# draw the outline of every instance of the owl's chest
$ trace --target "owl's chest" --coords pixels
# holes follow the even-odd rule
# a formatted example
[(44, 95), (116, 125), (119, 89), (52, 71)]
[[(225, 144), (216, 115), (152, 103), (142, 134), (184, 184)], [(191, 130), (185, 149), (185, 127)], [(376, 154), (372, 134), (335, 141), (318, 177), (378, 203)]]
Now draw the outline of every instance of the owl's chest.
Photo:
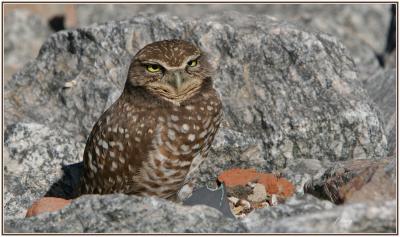
[(179, 188), (186, 177), (189, 171), (195, 168), (201, 163), (211, 144), (220, 122), (221, 117), (220, 110), (220, 105), (215, 101), (208, 101), (204, 103), (194, 104), (189, 104), (173, 107), (168, 110), (160, 110), (156, 117), (157, 124), (155, 129), (154, 136), (151, 141), (152, 147), (147, 158), (143, 163), (142, 172), (141, 172), (144, 183), (164, 183), (163, 187), (157, 188), (157, 192), (176, 192)]

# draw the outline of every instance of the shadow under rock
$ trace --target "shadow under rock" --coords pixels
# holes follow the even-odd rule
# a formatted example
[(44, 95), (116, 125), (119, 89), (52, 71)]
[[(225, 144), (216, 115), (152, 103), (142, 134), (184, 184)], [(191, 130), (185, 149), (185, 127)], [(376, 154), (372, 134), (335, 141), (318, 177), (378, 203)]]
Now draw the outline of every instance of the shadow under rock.
[(80, 180), (83, 170), (83, 162), (79, 162), (71, 165), (63, 166), (62, 169), (64, 174), (63, 174), (62, 178), (52, 185), (45, 195), (45, 197), (56, 197), (66, 199), (72, 199), (77, 198), (80, 194), (79, 192)]

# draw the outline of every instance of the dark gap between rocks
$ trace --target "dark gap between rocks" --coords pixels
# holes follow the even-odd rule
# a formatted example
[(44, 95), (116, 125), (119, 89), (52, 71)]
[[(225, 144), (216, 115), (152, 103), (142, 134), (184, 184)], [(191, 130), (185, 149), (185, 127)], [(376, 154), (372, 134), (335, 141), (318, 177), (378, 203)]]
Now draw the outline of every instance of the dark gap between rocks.
[(376, 57), (381, 67), (385, 67), (385, 55), (389, 54), (394, 50), (396, 49), (396, 18), (397, 20), (396, 13), (396, 4), (392, 4), (391, 7), (391, 20), (388, 33), (386, 37), (386, 44), (384, 52), (380, 53), (376, 53)]
[(63, 173), (63, 177), (52, 185), (48, 191), (46, 192), (45, 197), (56, 197), (66, 199), (72, 199), (76, 198), (80, 195), (79, 192), (80, 178), (82, 174), (83, 170), (83, 162), (76, 163), (62, 167)]
[(57, 15), (51, 18), (50, 18), (48, 23), (51, 29), (55, 32), (56, 32), (67, 29), (65, 27), (65, 16), (63, 15)]

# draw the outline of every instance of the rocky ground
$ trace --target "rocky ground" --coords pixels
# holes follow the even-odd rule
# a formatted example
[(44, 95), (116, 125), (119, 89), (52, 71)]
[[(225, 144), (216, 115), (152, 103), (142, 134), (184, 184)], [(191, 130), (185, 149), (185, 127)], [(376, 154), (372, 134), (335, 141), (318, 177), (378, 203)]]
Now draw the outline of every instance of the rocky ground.
[[(116, 233), (139, 232), (356, 232), (396, 232), (396, 123), (395, 108), (396, 100), (394, 51), (389, 47), (390, 5), (371, 5), (317, 5), (297, 6), (269, 5), (257, 6), (243, 5), (238, 7), (236, 12), (215, 13), (203, 7), (165, 8), (163, 14), (135, 13), (157, 10), (157, 5), (150, 9), (119, 5), (111, 6), (78, 5), (73, 15), (76, 29), (65, 30), (49, 35), (51, 31), (45, 20), (26, 10), (14, 10), (5, 19), (16, 23), (5, 25), (5, 65), (14, 68), (4, 86), (5, 129), (4, 164), (4, 204), (5, 232), (101, 232)], [(224, 104), (224, 122), (217, 135), (208, 158), (193, 175), (197, 188), (214, 183), (221, 172), (234, 168), (254, 169), (258, 172), (271, 172), (290, 181), (294, 186), (294, 194), (279, 205), (256, 209), (242, 218), (233, 219), (208, 206), (185, 206), (156, 198), (145, 198), (118, 194), (99, 196), (93, 195), (77, 197), (76, 186), (80, 175), (82, 155), (86, 139), (94, 123), (100, 115), (121, 93), (131, 57), (142, 47), (150, 42), (172, 38), (181, 38), (194, 43), (207, 52), (216, 71), (215, 84)], [(43, 196), (75, 199), (61, 211), (25, 218), (27, 208)], [(27, 44), (21, 44), (19, 39), (26, 39)], [(34, 59), (35, 49), (40, 53)], [(36, 27), (28, 27), (35, 22)]]

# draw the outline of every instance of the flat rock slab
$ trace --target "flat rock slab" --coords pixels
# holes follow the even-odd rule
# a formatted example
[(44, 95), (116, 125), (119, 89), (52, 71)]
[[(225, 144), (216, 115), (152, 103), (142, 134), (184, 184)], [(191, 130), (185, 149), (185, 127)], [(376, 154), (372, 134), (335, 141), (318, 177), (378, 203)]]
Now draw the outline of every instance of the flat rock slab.
[(220, 212), (213, 208), (205, 206), (200, 206), (188, 207), (176, 204), (162, 199), (154, 198), (144, 198), (119, 194), (113, 195), (87, 195), (74, 200), (71, 204), (60, 211), (55, 213), (45, 213), (36, 217), (21, 219), (16, 219), (7, 221), (5, 231), (19, 230), (17, 232), (70, 233), (174, 233), (231, 232), (245, 232), (245, 226), (234, 220), (225, 218)]

